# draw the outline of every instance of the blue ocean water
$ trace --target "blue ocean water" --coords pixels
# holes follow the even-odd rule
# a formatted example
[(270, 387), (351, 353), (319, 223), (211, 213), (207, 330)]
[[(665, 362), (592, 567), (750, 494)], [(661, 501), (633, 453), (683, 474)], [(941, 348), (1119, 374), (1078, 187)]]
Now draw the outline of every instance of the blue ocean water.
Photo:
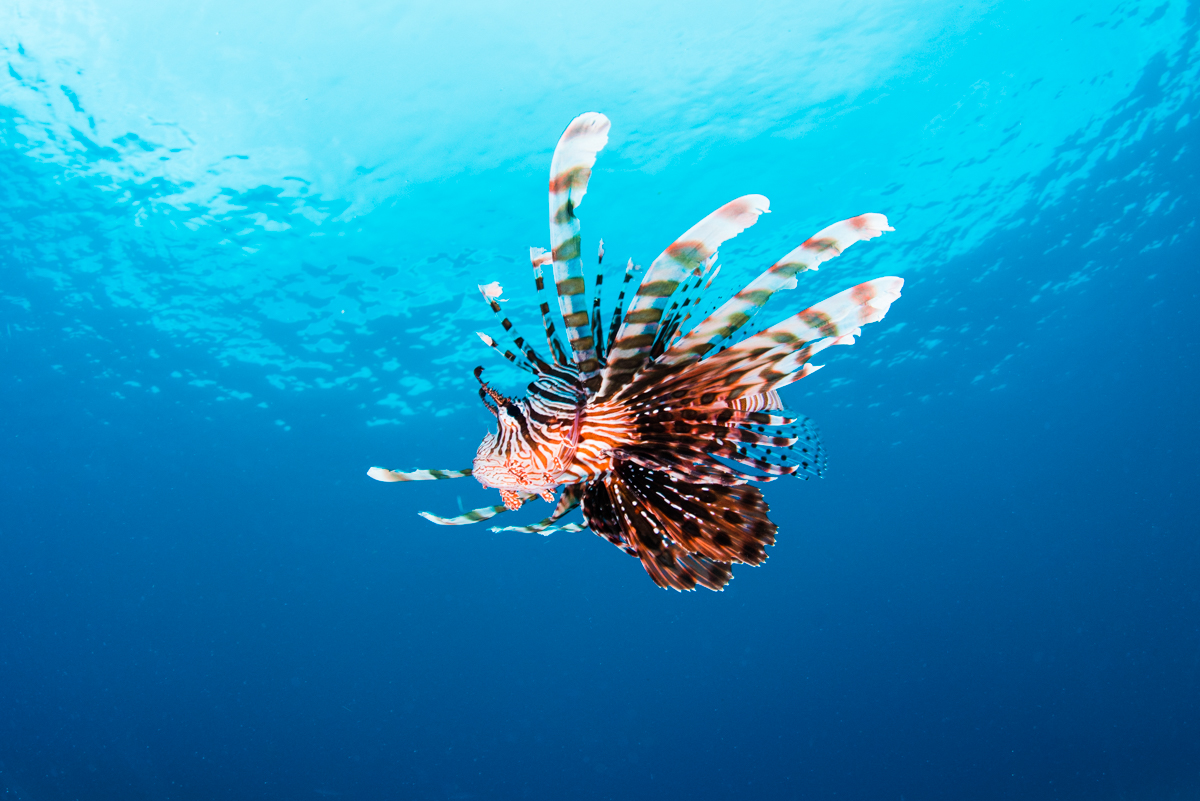
[[(1197, 521), (1197, 148), (1200, 6), (1195, 0), (764, 3), (521, 3), (165, 4), (12, 0), (0, 8), (0, 359), (0, 799), (143, 799), (1192, 799), (1200, 797), (1200, 543)], [(537, 325), (526, 248), (547, 245), (545, 189), (552, 147), (568, 121), (592, 109), (614, 121), (580, 214), (586, 252), (603, 236), (615, 276), (628, 256), (643, 264), (720, 203), (753, 191), (770, 197), (772, 213), (723, 248), (719, 291), (728, 294), (825, 224), (867, 211), (886, 213), (897, 231), (855, 247), (767, 307), (774, 320), (867, 277), (903, 275), (904, 297), (784, 399), (819, 423), (831, 462), (823, 481), (779, 481), (764, 488), (780, 533), (765, 566), (738, 568), (724, 593), (661, 591), (636, 562), (590, 532), (537, 535), (435, 527), (416, 516), (497, 502), (474, 481), (379, 485), (368, 466), (465, 468), (492, 419), (476, 399), (471, 368), (480, 363), (508, 390), (521, 384), (472, 334), (497, 328), (474, 286), (500, 280), (516, 320)], [(536, 501), (512, 522), (532, 522), (549, 508)]]

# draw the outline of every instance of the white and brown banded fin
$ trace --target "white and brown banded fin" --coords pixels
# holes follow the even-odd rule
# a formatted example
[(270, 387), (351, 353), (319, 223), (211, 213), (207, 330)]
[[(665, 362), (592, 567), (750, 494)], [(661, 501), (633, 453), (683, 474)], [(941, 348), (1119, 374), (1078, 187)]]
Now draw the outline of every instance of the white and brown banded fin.
[(380, 467), (372, 467), (367, 472), (368, 476), (378, 481), (387, 482), (396, 482), (440, 480), (459, 478), (472, 475), (472, 469), (460, 470), (431, 470), (395, 471)]
[(476, 334), (484, 344), (503, 356), (507, 360), (516, 366), (539, 375), (540, 371), (524, 357), (516, 355), (510, 350), (502, 349), (496, 341), (490, 336), (482, 332), (477, 331)]
[(825, 337), (840, 337), (846, 335), (857, 335), (861, 326), (883, 319), (893, 302), (900, 297), (904, 281), (900, 277), (888, 276), (868, 281), (838, 293), (724, 350), (714, 358), (721, 360), (732, 360), (766, 347), (771, 348), (782, 346), (793, 347)]
[(576, 484), (565, 488), (553, 512), (546, 518), (536, 523), (524, 526), (493, 527), (490, 531), (497, 532), (511, 531), (521, 533), (537, 533), (547, 536), (558, 531), (575, 532), (583, 530), (587, 527), (580, 524), (565, 524), (561, 526), (554, 525), (557, 521), (580, 505), (583, 489), (582, 485)]
[(544, 272), (545, 265), (552, 265), (552, 255), (543, 248), (530, 247), (530, 259), (535, 279), (535, 285), (540, 312), (548, 347), (556, 364), (565, 366), (571, 364), (571, 360), (568, 356), (557, 333), (550, 307), (544, 296), (544, 287), (545, 283)]
[(417, 512), (421, 517), (435, 524), (445, 526), (456, 526), (473, 524), (490, 519), (509, 510), (501, 504), (492, 506), (476, 508), (455, 517), (445, 518), (423, 511)]
[(659, 325), (655, 340), (651, 347), (650, 356), (655, 363), (660, 361), (660, 356), (667, 350), (671, 343), (680, 337), (682, 328), (690, 318), (693, 310), (696, 309), (715, 274), (719, 272), (720, 266), (711, 259), (705, 270), (698, 271), (684, 281), (671, 299), (670, 304)]
[(606, 145), (610, 123), (603, 114), (589, 112), (574, 118), (560, 138), (552, 158), (549, 186), (549, 220), (554, 281), (573, 361), (584, 383), (594, 390), (599, 384), (598, 376), (601, 366), (597, 358), (595, 342), (592, 336), (581, 255), (580, 225), (575, 213), (586, 193), (588, 183), (598, 152)]
[(720, 245), (756, 223), (760, 215), (769, 210), (769, 200), (761, 195), (747, 195), (727, 203), (693, 226), (668, 247), (651, 265), (629, 305), (621, 325), (610, 347), (599, 396), (610, 397), (626, 385), (647, 359), (656, 340), (660, 323), (677, 288), (689, 275), (698, 275), (710, 266)]
[(621, 323), (625, 298), (637, 268), (630, 257), (627, 263), (620, 291), (617, 298), (616, 304), (613, 310), (605, 342), (606, 360), (616, 339)]
[(883, 214), (867, 213), (828, 226), (791, 251), (671, 346), (657, 363), (669, 365), (694, 361), (702, 357), (752, 319), (775, 292), (793, 288), (797, 285), (796, 275), (807, 270), (817, 270), (820, 264), (839, 255), (856, 242), (872, 239), (887, 231), (894, 231)]
[(523, 368), (536, 373), (544, 372), (547, 366), (545, 361), (520, 334), (499, 305), (503, 289), (496, 281), (490, 284), (477, 286), (480, 292), (514, 345), (521, 351), (522, 356), (518, 357), (510, 351), (502, 350), (490, 336), (477, 332), (477, 335), (487, 344), (504, 355), (506, 359)]
[(807, 363), (812, 356), (833, 344), (852, 344), (862, 325), (881, 320), (900, 293), (904, 281), (897, 277), (883, 277), (866, 282), (837, 294), (755, 335), (680, 369), (663, 368), (663, 373), (646, 376), (646, 390), (674, 398), (673, 393), (684, 393), (678, 397), (700, 398), (705, 406), (717, 400), (729, 403), (738, 398), (776, 390), (815, 372), (820, 367)]
[(598, 248), (596, 269), (590, 321), (592, 338), (596, 352), (596, 358), (601, 365), (605, 361), (607, 349), (601, 317), (603, 274), (604, 242), (601, 238)]
[(545, 537), (563, 531), (573, 534), (577, 531), (586, 531), (588, 526), (578, 523), (565, 523), (561, 526), (546, 522), (549, 518), (540, 522), (527, 525), (507, 525), (503, 526), (493, 525), (492, 530), (493, 534), (497, 534), (501, 531), (515, 531), (519, 534), (539, 534)]
[(550, 523), (548, 518), (537, 523), (524, 526), (511, 526), (503, 527), (493, 526), (490, 530), (494, 533), (506, 532), (527, 533), (534, 533), (546, 536), (560, 532), (572, 533), (585, 530), (587, 526), (577, 523), (570, 523), (559, 526)]

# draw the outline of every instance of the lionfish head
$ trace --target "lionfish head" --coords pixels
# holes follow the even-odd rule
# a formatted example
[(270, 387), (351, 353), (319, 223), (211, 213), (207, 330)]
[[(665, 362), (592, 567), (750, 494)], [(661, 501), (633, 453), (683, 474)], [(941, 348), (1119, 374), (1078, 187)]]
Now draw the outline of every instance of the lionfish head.
[(501, 394), (480, 379), (482, 367), (475, 369), (475, 375), (481, 385), (479, 394), (484, 404), (498, 420), (498, 431), (487, 433), (477, 450), (471, 473), (485, 486), (502, 490), (529, 490), (527, 479), (519, 468), (517, 456), (517, 445), (528, 425), (526, 416), (519, 404)]

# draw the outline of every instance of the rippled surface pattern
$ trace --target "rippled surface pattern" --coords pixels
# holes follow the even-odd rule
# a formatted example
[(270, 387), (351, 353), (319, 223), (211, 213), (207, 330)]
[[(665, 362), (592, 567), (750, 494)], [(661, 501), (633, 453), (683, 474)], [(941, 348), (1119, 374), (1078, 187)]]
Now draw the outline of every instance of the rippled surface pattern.
[[(1200, 550), (1196, 535), (1196, 192), (1200, 11), (1197, 0), (711, 3), (249, 3), (11, 2), (0, 5), (0, 437), (0, 799), (596, 798), (1179, 799), (1200, 795)], [(473, 334), (498, 330), (475, 285), (499, 281), (520, 327), (538, 330), (527, 248), (548, 246), (545, 191), (551, 151), (567, 122), (592, 109), (614, 122), (580, 213), (585, 254), (603, 237), (613, 278), (628, 257), (645, 266), (674, 238), (725, 201), (754, 191), (771, 198), (771, 214), (722, 249), (719, 293), (728, 295), (824, 225), (864, 212), (884, 212), (896, 229), (811, 273), (764, 312), (774, 321), (840, 289), (883, 274), (904, 276), (905, 292), (886, 317), (783, 397), (820, 424), (831, 466), (822, 482), (781, 481), (764, 489), (780, 534), (764, 567), (740, 567), (725, 593), (698, 595), (659, 591), (633, 562), (588, 532), (532, 535), (434, 527), (416, 516), (497, 502), (473, 481), (381, 486), (364, 476), (368, 466), (465, 468), (492, 418), (475, 398), (474, 365), (509, 392), (523, 385)], [(518, 525), (549, 511), (531, 502)]]

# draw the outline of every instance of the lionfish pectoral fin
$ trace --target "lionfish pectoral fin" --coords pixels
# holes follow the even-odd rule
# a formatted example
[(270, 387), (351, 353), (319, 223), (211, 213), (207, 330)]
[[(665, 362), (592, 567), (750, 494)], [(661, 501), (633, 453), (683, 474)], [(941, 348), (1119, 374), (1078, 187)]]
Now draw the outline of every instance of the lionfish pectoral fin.
[(546, 489), (540, 492), (539, 495), (544, 501), (551, 503), (555, 503), (555, 495), (553, 490)]
[(423, 511), (417, 512), (421, 517), (437, 525), (449, 526), (468, 525), (489, 519), (508, 510), (504, 504), (477, 508), (455, 517), (445, 518)]
[(726, 487), (678, 481), (663, 473), (624, 461), (598, 481), (590, 483), (583, 498), (583, 518), (593, 531), (642, 562), (642, 566), (660, 588), (691, 591), (699, 587), (720, 591), (733, 577), (733, 562), (759, 566), (767, 557), (766, 547), (774, 544), (775, 525), (767, 518), (767, 506), (758, 490), (749, 486)]
[(423, 481), (428, 480), (443, 480), (469, 476), (473, 473), (471, 469), (461, 470), (434, 470), (395, 471), (380, 467), (372, 467), (367, 472), (368, 476), (378, 481), (389, 482)]
[(731, 565), (737, 562), (756, 566), (767, 559), (766, 547), (774, 544), (775, 525), (767, 516), (767, 506), (758, 488), (747, 485), (728, 486), (697, 484), (671, 478), (668, 474), (625, 461), (599, 481), (589, 484), (583, 500), (585, 522), (596, 532), (641, 561), (645, 570), (660, 587), (689, 591), (699, 586), (720, 591), (732, 577)]

